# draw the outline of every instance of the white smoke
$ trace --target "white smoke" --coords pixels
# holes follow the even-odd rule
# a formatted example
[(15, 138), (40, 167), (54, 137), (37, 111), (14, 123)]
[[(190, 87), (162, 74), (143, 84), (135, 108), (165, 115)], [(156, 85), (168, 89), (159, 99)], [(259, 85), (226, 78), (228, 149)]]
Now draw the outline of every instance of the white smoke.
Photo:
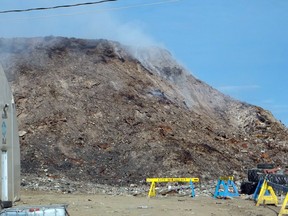
[(160, 45), (152, 37), (145, 33), (148, 28), (144, 22), (139, 20), (124, 20), (124, 17), (117, 16), (111, 12), (97, 12), (93, 13), (92, 12), (85, 14), (62, 14), (50, 15), (46, 14), (40, 15), (22, 14), (14, 16), (8, 15), (4, 16), (0, 21), (1, 27), (0, 37), (32, 37), (57, 36), (72, 37), (88, 39), (105, 39), (117, 41), (125, 45), (138, 46), (143, 46)]
[(91, 21), (87, 28), (88, 32), (88, 36), (107, 39), (114, 40), (126, 45), (133, 46), (148, 46), (157, 45), (156, 41), (152, 37), (145, 33), (145, 23), (136, 20), (132, 20), (128, 22), (124, 22), (117, 19), (110, 14), (106, 14), (102, 16), (104, 21), (100, 22)]

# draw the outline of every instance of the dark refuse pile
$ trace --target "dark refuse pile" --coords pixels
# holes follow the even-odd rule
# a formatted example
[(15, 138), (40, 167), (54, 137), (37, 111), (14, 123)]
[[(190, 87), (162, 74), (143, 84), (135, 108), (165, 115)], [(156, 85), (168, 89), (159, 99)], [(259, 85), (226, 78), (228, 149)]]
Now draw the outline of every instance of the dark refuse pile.
[(258, 183), (260, 180), (265, 179), (273, 183), (281, 185), (288, 186), (288, 171), (287, 167), (283, 168), (275, 166), (275, 164), (258, 164), (256, 168), (249, 169), (247, 174), (248, 180), (241, 183), (241, 193), (247, 194), (250, 195), (254, 193)]

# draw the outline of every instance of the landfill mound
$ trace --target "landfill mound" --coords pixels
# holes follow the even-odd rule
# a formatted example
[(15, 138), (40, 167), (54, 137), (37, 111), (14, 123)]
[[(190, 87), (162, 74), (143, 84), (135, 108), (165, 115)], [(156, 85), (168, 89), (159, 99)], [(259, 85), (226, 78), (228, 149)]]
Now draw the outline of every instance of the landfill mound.
[(116, 42), (105, 40), (89, 40), (51, 36), (40, 38), (24, 38), (0, 39), (0, 61), (12, 86), (17, 107), (21, 151), (22, 175), (45, 177), (55, 179), (64, 177), (76, 181), (115, 185), (122, 185), (144, 183), (146, 177), (199, 177), (203, 180), (215, 179), (221, 175), (233, 175), (237, 178), (244, 178), (247, 169), (259, 163), (274, 163), (280, 166), (287, 165), (288, 136), (287, 128), (269, 112), (259, 107), (235, 100), (223, 94), (195, 77), (175, 61), (168, 51), (157, 47), (136, 48), (122, 45)]

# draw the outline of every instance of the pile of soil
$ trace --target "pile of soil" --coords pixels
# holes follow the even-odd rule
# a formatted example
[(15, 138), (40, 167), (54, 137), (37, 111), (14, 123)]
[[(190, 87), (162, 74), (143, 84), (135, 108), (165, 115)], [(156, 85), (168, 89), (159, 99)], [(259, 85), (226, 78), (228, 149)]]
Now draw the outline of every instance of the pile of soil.
[(101, 40), (91, 40), (57, 37), (45, 37), (43, 38), (26, 38), (0, 39), (0, 61), (12, 86), (17, 107), (21, 152), (22, 175), (27, 176), (36, 174), (40, 177), (47, 177), (54, 179), (66, 177), (71, 180), (114, 185), (125, 185), (145, 182), (146, 177), (199, 177), (203, 180), (214, 179), (222, 175), (233, 175), (237, 178), (245, 178), (247, 169), (263, 162), (272, 163), (282, 166), (287, 165), (288, 135), (287, 128), (273, 117), (271, 113), (259, 107), (235, 100), (225, 95), (192, 76), (189, 72), (175, 61), (168, 51), (157, 47), (139, 48), (125, 46), (113, 41)]

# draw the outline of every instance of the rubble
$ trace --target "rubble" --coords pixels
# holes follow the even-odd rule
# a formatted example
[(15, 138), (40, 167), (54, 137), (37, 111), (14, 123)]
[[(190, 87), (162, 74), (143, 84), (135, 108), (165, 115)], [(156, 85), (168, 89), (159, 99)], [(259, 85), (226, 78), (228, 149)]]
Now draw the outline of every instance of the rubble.
[[(137, 194), (142, 193), (141, 185), (145, 185), (145, 178), (150, 177), (198, 177), (204, 182), (215, 181), (220, 175), (234, 175), (235, 179), (244, 179), (248, 169), (259, 163), (274, 163), (280, 166), (287, 166), (288, 135), (286, 127), (274, 118), (271, 113), (255, 106), (235, 100), (221, 93), (194, 77), (173, 59), (169, 52), (160, 48), (138, 49), (124, 46), (116, 42), (104, 40), (90, 40), (56, 37), (28, 38), (0, 39), (0, 60), (12, 86), (17, 107), (20, 134), (22, 173), (25, 177), (22, 183), (23, 187), (72, 193), (93, 190), (114, 194), (131, 192)], [(203, 189), (207, 195), (212, 192), (209, 188)], [(118, 186), (120, 190), (115, 190), (113, 186)], [(126, 187), (133, 184), (138, 187)]]

